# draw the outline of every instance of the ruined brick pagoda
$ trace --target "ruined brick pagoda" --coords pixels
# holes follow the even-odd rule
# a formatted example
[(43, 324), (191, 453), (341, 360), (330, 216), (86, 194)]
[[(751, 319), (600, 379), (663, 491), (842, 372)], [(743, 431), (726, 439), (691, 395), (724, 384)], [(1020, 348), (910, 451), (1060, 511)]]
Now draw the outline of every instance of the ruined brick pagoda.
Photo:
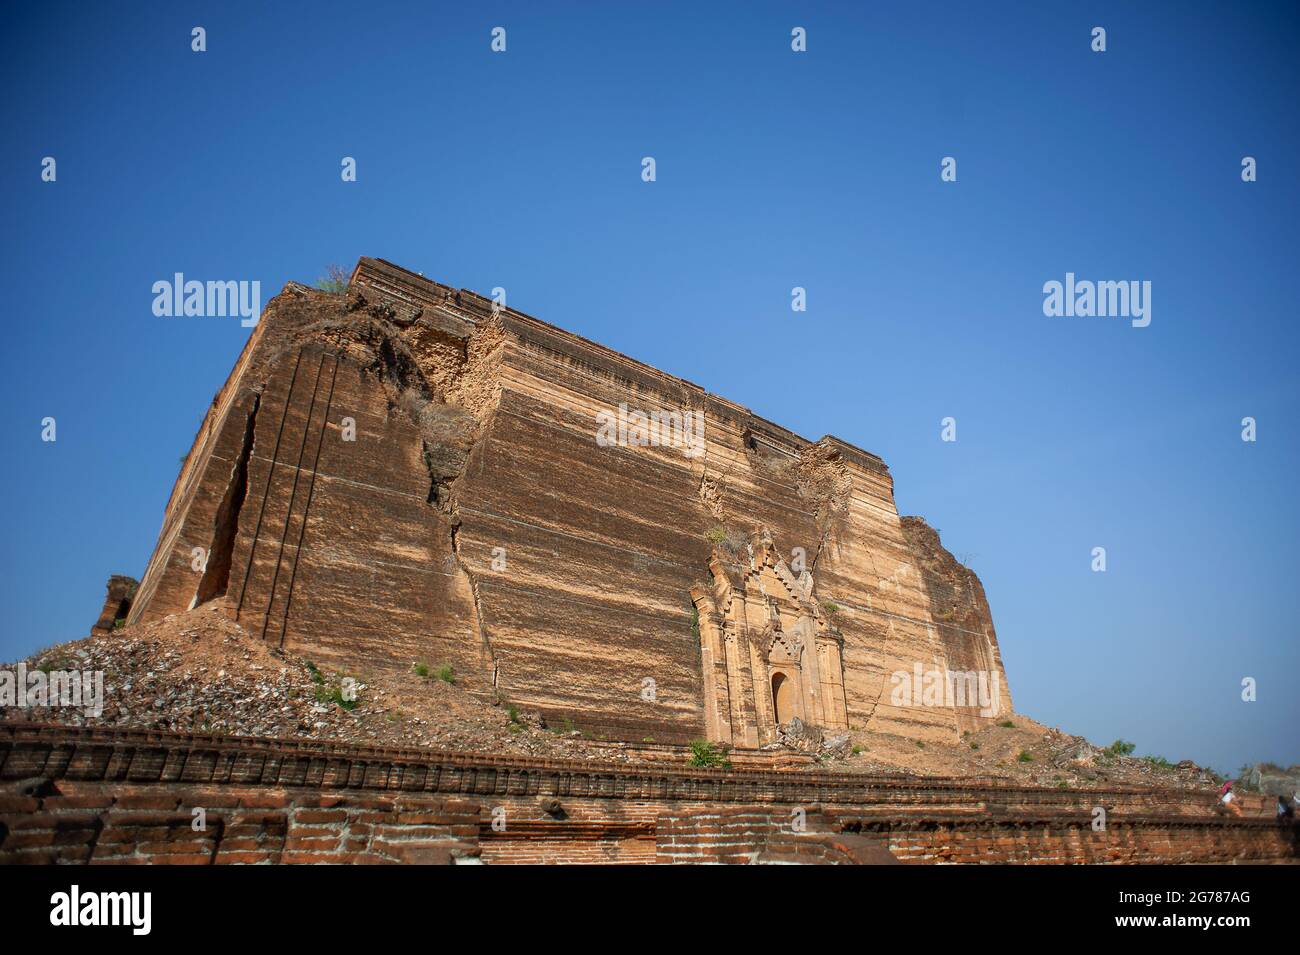
[[(764, 746), (793, 717), (828, 730), (853, 728), (948, 741), (1012, 709), (988, 604), (978, 578), (950, 556), (924, 521), (897, 515), (890, 472), (881, 459), (831, 436), (812, 443), (704, 389), (478, 295), (440, 285), (384, 261), (362, 258), (344, 295), (290, 284), (270, 303), (202, 423), (168, 503), (161, 535), (128, 614), (131, 625), (215, 601), (262, 638), (344, 673), (367, 667), (408, 671), (415, 661), (451, 666), (467, 689), (615, 739), (679, 742), (702, 736), (743, 749)], [(893, 705), (890, 674), (920, 667), (991, 674), (995, 704)], [(598, 431), (618, 414), (618, 440), (598, 440)], [(688, 441), (659, 441), (654, 424)]]

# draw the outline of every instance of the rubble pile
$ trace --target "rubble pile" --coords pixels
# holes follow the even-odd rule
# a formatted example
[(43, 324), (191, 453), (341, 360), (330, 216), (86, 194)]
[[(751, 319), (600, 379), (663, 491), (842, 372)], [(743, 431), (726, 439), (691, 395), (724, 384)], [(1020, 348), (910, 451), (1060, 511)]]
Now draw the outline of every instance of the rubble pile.
[[(473, 695), (460, 686), (450, 669), (413, 663), (409, 673), (340, 673), (275, 647), (236, 623), (219, 600), (201, 608), (48, 648), (24, 661), (29, 671), (103, 671), (103, 710), (97, 718), (78, 706), (0, 706), (0, 721), (29, 721), (223, 735), (302, 739), (370, 745), (406, 746), (490, 754), (622, 762), (688, 762), (688, 748), (600, 739), (569, 722), (549, 728), (541, 715)], [(796, 717), (780, 727), (778, 740), (761, 750), (774, 767), (868, 774), (1007, 778), (1035, 785), (1062, 788), (1133, 786), (1208, 788), (1218, 784), (1213, 773), (1188, 761), (1171, 764), (1154, 758), (1120, 754), (1013, 713), (1012, 717), (948, 743), (922, 744), (911, 738), (860, 730), (831, 733)]]

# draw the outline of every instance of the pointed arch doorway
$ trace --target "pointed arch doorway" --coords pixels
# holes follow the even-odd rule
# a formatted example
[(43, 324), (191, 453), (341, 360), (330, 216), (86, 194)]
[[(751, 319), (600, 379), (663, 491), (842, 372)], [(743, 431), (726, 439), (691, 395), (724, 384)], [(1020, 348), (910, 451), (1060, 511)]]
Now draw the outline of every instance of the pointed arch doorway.
[(771, 685), (775, 719), (778, 725), (787, 724), (795, 715), (795, 695), (796, 687), (786, 673), (777, 671), (772, 674)]

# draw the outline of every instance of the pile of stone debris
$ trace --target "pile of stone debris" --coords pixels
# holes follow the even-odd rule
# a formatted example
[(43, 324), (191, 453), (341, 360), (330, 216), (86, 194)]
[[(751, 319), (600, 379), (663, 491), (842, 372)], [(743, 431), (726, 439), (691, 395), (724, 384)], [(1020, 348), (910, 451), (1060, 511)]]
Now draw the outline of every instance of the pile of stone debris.
[(104, 727), (262, 737), (283, 737), (375, 745), (407, 746), (540, 757), (637, 761), (634, 749), (587, 741), (577, 730), (547, 731), (538, 717), (487, 704), (437, 674), (377, 674), (347, 685), (339, 675), (322, 671), (310, 661), (270, 646), (215, 609), (202, 609), (48, 648), (24, 661), (29, 671), (103, 671), (102, 714), (92, 717), (83, 706), (0, 706), (0, 721), (23, 720)]
[(852, 754), (852, 739), (850, 733), (845, 732), (829, 735), (821, 727), (806, 723), (798, 717), (794, 717), (787, 723), (777, 727), (777, 740), (763, 748), (770, 750), (786, 748), (813, 756), (820, 761), (842, 760)]
[[(103, 671), (103, 713), (93, 718), (80, 706), (0, 706), (0, 722), (21, 720), (192, 733), (302, 739), (522, 756), (630, 762), (684, 762), (690, 755), (686, 747), (595, 740), (571, 725), (548, 728), (540, 717), (475, 697), (453, 681), (425, 672), (360, 674), (355, 685), (299, 656), (278, 650), (242, 628), (215, 602), (202, 608), (52, 647), (24, 661), (30, 671)], [(1115, 752), (1020, 716), (944, 744), (855, 732), (831, 733), (795, 718), (780, 728), (779, 738), (743, 764), (795, 769), (816, 767), (853, 773), (1007, 777), (1038, 785), (1080, 787), (1123, 785), (1200, 788), (1215, 785), (1214, 774), (1188, 761), (1175, 764)]]
[(1213, 771), (1199, 766), (1189, 759), (1171, 763), (1158, 757), (1131, 755), (1131, 747), (1099, 747), (1082, 738), (1049, 728), (1043, 736), (1043, 748), (1047, 751), (1049, 764), (1056, 769), (1069, 770), (1091, 782), (1119, 783), (1140, 786), (1204, 788), (1217, 785), (1219, 779)]

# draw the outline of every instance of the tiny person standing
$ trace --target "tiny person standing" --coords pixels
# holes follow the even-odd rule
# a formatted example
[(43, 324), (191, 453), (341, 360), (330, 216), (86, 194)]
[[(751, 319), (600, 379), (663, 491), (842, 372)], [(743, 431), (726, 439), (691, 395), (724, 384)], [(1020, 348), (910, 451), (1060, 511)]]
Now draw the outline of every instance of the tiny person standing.
[(1223, 785), (1220, 792), (1221, 802), (1225, 811), (1230, 812), (1237, 816), (1241, 816), (1241, 807), (1236, 803), (1235, 795), (1232, 789), (1235, 780), (1228, 780)]

